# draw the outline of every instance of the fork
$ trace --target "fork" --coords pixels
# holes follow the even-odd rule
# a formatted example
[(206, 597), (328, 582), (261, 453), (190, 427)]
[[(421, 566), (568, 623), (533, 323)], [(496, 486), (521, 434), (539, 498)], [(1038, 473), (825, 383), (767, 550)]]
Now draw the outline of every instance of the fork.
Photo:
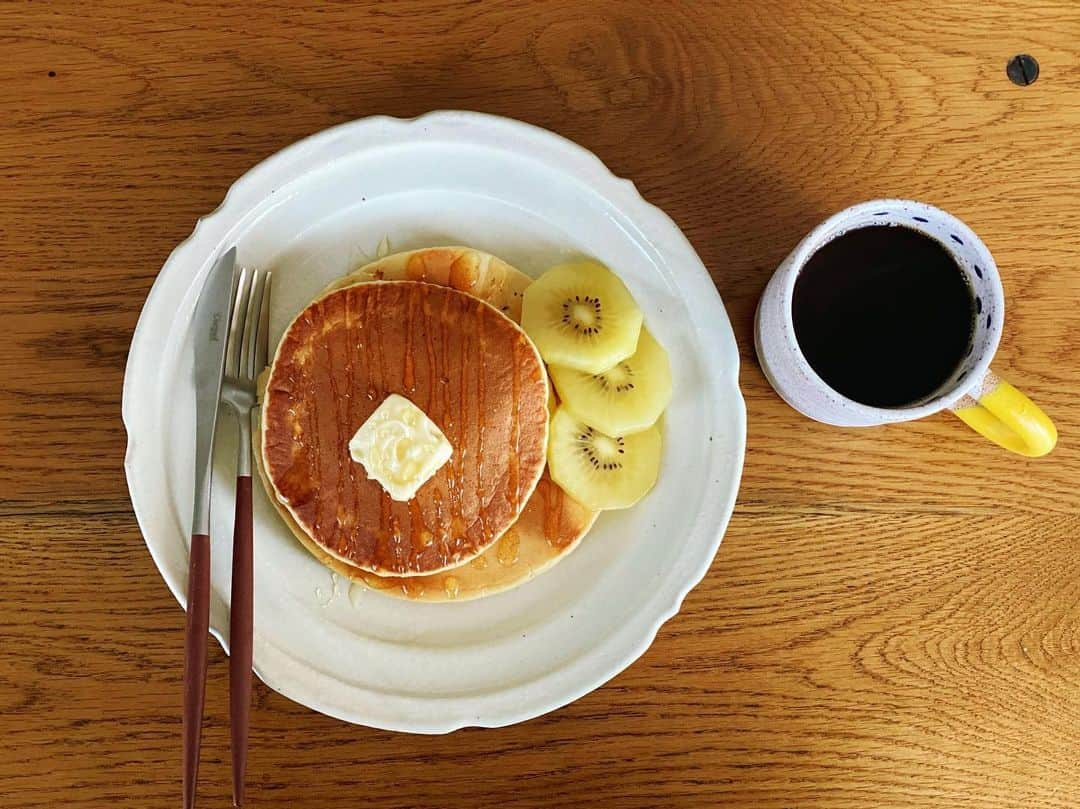
[(252, 474), (251, 412), (256, 403), (256, 379), (267, 363), (271, 272), (241, 270), (227, 347), (221, 399), (236, 416), (239, 431), (231, 587), (229, 684), (233, 790), (233, 806), (240, 807), (243, 803), (251, 692), (253, 619)]

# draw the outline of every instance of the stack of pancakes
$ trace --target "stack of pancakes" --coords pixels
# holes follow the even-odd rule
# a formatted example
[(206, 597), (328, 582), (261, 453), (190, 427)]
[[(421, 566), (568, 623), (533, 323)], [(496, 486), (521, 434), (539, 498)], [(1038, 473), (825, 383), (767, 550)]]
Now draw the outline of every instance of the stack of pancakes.
[[(522, 293), (532, 279), (495, 257), (466, 247), (437, 247), (391, 255), (359, 269), (325, 289), (286, 329), (267, 376), (255, 455), (268, 496), (299, 541), (324, 565), (351, 579), (391, 595), (428, 601), (464, 600), (507, 590), (543, 572), (576, 547), (597, 516), (563, 492), (545, 472), (550, 389), (545, 367), (534, 345), (519, 327)], [(403, 395), (423, 410), (440, 428), (454, 449), (450, 460), (406, 502), (395, 501), (349, 456), (348, 440), (390, 394)]]

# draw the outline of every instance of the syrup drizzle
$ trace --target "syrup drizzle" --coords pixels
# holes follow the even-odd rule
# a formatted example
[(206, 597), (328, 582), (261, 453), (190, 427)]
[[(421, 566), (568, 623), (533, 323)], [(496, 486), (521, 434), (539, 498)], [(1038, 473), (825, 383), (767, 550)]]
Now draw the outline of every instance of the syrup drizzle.
[[(321, 457), (318, 424), (319, 397), (315, 389), (315, 375), (316, 369), (313, 355), (310, 369), (305, 365), (303, 369), (303, 375), (307, 383), (308, 393), (306, 399), (311, 403), (308, 409), (311, 440), (308, 443), (308, 469), (314, 471), (316, 475), (315, 480), (317, 486), (321, 481), (319, 474), (319, 461)], [(314, 307), (307, 321), (313, 330), (317, 323), (321, 328), (322, 316), (322, 304), (320, 303)], [(316, 499), (315, 506), (312, 510), (313, 529), (317, 535), (321, 533), (321, 516)]]
[(451, 540), (456, 552), (462, 548), (466, 526), (464, 522), (465, 478), (465, 466), (469, 453), (469, 415), (474, 412), (469, 403), (469, 358), (473, 351), (469, 330), (462, 327), (462, 347), (459, 374), (459, 384), (461, 395), (460, 450), (454, 454), (456, 487), (451, 493)]
[[(346, 365), (345, 370), (346, 400), (346, 421), (344, 426), (346, 433), (357, 423), (355, 412), (355, 392), (354, 388), (356, 347), (354, 302), (355, 296), (351, 289), (347, 289), (344, 296), (345, 303), (344, 314), (345, 348)], [(347, 499), (350, 505), (349, 514), (356, 515), (358, 508), (357, 499), (358, 495), (355, 477), (355, 463), (345, 462), (344, 473), (341, 477), (342, 483), (347, 492)], [(344, 533), (344, 543), (352, 550), (355, 538), (351, 526), (342, 526), (339, 522), (339, 530)], [(346, 501), (346, 495), (343, 491), (339, 496), (339, 502)]]
[(538, 487), (543, 501), (544, 511), (544, 533), (548, 543), (554, 547), (559, 548), (564, 545), (563, 528), (564, 504), (564, 494), (562, 489), (548, 478), (544, 478)]
[(478, 432), (478, 441), (475, 466), (476, 470), (476, 478), (475, 482), (478, 512), (478, 519), (481, 535), (481, 540), (485, 545), (491, 542), (483, 499), (483, 468), (486, 416), (485, 403), (485, 377), (484, 359), (487, 350), (484, 327), (485, 318), (481, 316), (476, 322), (478, 343), (477, 360), (478, 365), (477, 382), (477, 404), (476, 408)]
[(414, 285), (409, 288), (408, 294), (404, 358), (404, 388), (411, 393), (415, 391), (413, 344), (415, 313), (418, 292), (418, 288)]
[(512, 374), (511, 423), (510, 427), (508, 459), (509, 490), (508, 494), (512, 512), (516, 514), (520, 508), (520, 434), (519, 411), (520, 385), (518, 374), (518, 347), (516, 342), (511, 352), (512, 362)]

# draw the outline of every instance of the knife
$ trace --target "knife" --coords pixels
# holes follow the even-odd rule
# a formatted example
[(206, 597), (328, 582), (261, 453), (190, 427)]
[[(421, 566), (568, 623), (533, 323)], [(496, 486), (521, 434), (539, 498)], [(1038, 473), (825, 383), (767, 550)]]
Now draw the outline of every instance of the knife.
[(207, 276), (196, 305), (192, 326), (195, 344), (194, 383), (196, 398), (195, 483), (189, 570), (187, 616), (185, 636), (183, 741), (183, 808), (194, 809), (206, 679), (210, 585), (210, 554), (209, 523), (214, 439), (229, 329), (236, 288), (236, 248), (232, 247), (217, 260)]

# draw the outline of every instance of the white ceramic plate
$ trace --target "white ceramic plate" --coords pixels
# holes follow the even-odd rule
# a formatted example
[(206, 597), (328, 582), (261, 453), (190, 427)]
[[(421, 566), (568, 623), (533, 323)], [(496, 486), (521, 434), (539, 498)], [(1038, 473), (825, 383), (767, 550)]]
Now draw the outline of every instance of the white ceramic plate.
[[(303, 705), (350, 722), (399, 731), (440, 733), (471, 725), (500, 726), (542, 715), (595, 689), (637, 659), (711, 565), (735, 501), (745, 446), (745, 409), (738, 387), (738, 351), (723, 305), (702, 263), (673, 221), (642, 199), (630, 182), (614, 177), (594, 155), (557, 135), (519, 122), (475, 113), (437, 112), (409, 121), (376, 116), (339, 126), (297, 143), (256, 166), (234, 184), (223, 201), (168, 258), (145, 304), (132, 343), (124, 384), (123, 413), (129, 440), (125, 466), (135, 512), (153, 559), (177, 600), (184, 606), (193, 479), (193, 400), (190, 324), (197, 293), (216, 253), (236, 242), (242, 264), (274, 269), (271, 340), (323, 285), (374, 256), (385, 237), (392, 251), (449, 243), (467, 244), (497, 254), (531, 275), (579, 253), (593, 256), (615, 268), (644, 310), (647, 323), (672, 358), (675, 394), (667, 415), (663, 464), (657, 488), (632, 510), (603, 514), (580, 548), (545, 575), (509, 593), (462, 604), (412, 604), (350, 586), (314, 561), (281, 524), (259, 486), (255, 485), (255, 670), (266, 684)], [(221, 417), (213, 487), (211, 632), (227, 647), (235, 430), (227, 413)]]

